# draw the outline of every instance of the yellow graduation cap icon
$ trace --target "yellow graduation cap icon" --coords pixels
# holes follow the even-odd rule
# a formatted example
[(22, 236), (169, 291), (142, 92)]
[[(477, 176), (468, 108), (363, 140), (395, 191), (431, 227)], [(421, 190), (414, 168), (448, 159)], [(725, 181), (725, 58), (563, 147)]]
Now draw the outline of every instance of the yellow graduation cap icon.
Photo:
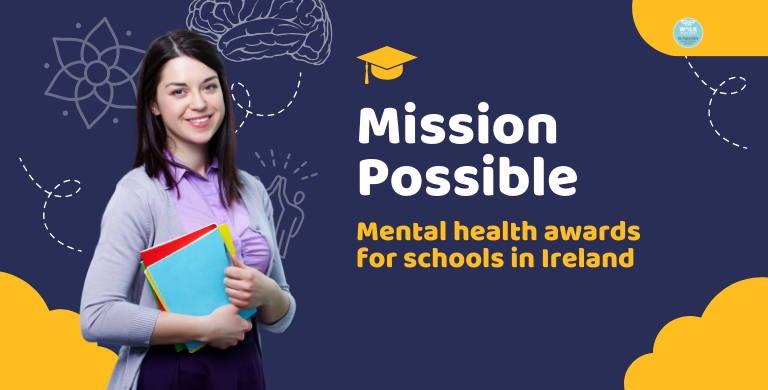
[(400, 76), (403, 71), (403, 64), (418, 57), (416, 57), (388, 46), (383, 47), (356, 58), (366, 61), (366, 72), (365, 83), (368, 84), (368, 63), (374, 64), (371, 67), (371, 73), (379, 79), (388, 80), (394, 79)]

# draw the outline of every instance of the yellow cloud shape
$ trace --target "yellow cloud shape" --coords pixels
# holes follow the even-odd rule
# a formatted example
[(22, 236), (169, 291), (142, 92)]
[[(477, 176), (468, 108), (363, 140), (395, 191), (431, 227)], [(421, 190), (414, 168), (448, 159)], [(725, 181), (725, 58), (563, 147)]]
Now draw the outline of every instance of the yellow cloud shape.
[(658, 335), (654, 344), (653, 353), (644, 355), (635, 360), (626, 372), (624, 382), (625, 390), (738, 389), (765, 389), (768, 385), (768, 278), (752, 278), (735, 283), (718, 294), (710, 303), (701, 318), (691, 316), (678, 318), (667, 324)]
[[(674, 0), (634, 0), (632, 8), (635, 24), (642, 37), (650, 46), (663, 53), (674, 56), (768, 56), (768, 43), (766, 39), (764, 18), (768, 16), (768, 2), (760, 0), (733, 0), (727, 1), (705, 0), (688, 1)], [(677, 22), (684, 18), (693, 18), (699, 22), (703, 30), (703, 36), (699, 44), (691, 48), (685, 48), (678, 45), (673, 37), (673, 30)]]
[(82, 337), (78, 314), (68, 310), (49, 310), (45, 302), (35, 289), (21, 279), (9, 274), (0, 272), (0, 311), (2, 315), (0, 322), (0, 366), (3, 373), (0, 377), (0, 389), (106, 389), (112, 371), (117, 361), (117, 355), (107, 349), (86, 341)]

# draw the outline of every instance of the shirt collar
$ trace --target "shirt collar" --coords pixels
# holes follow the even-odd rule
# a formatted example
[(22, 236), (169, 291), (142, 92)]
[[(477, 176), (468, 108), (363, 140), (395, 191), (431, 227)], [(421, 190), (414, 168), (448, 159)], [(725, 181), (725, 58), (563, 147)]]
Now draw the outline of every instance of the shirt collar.
[[(179, 168), (175, 166), (168, 164), (168, 169), (169, 169), (174, 180), (179, 183), (184, 176), (184, 174), (189, 171), (184, 164), (180, 161), (166, 148), (164, 151), (165, 156), (170, 160), (183, 166), (186, 168)], [(214, 155), (213, 160), (211, 165), (206, 173), (206, 177), (208, 177), (208, 173), (214, 168), (218, 170), (218, 159)], [(160, 175), (160, 180), (164, 185), (166, 189), (170, 189), (172, 185), (166, 182), (164, 175)]]

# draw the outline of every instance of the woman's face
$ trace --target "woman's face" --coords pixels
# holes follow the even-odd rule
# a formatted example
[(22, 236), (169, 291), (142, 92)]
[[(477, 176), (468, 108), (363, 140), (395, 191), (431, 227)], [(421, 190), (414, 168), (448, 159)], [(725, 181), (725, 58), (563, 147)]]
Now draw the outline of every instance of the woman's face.
[(208, 143), (222, 123), (225, 112), (225, 106), (220, 82), (215, 71), (196, 59), (184, 56), (180, 56), (167, 62), (161, 72), (160, 82), (157, 87), (156, 101), (152, 108), (153, 115), (160, 115), (167, 131), (167, 136), (177, 144), (171, 148), (181, 147), (185, 149), (196, 149)]

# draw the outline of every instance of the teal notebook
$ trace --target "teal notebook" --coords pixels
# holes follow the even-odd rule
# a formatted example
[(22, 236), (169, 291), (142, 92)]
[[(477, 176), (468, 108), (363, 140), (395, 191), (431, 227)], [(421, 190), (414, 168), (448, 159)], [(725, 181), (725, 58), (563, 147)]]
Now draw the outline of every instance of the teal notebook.
[[(230, 303), (223, 282), (225, 276), (224, 271), (230, 264), (225, 243), (218, 229), (214, 229), (190, 244), (148, 267), (145, 272), (148, 277), (152, 279), (165, 306), (171, 312), (197, 316), (208, 315), (217, 308)], [(194, 352), (206, 343), (200, 342), (185, 343), (189, 351)], [(238, 313), (246, 320), (256, 312), (256, 308), (242, 310)]]

